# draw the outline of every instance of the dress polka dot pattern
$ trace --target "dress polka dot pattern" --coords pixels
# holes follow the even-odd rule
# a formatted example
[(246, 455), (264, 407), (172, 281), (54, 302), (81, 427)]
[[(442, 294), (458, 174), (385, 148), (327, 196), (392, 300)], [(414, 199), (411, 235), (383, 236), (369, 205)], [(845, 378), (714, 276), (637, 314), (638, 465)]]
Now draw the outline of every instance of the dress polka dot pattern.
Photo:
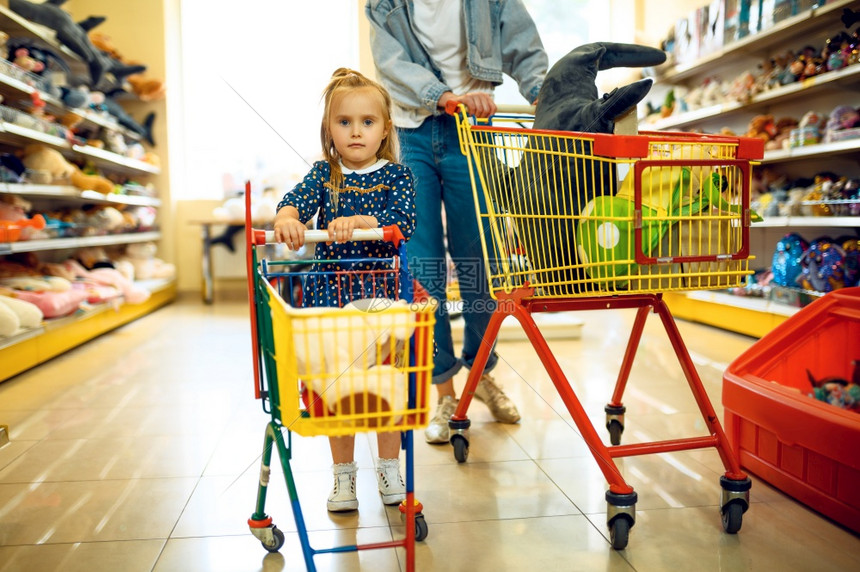
[[(397, 225), (407, 241), (415, 227), (414, 191), (412, 174), (407, 166), (382, 160), (367, 169), (356, 171), (344, 169), (344, 183), (338, 193), (336, 204), (329, 183), (331, 166), (325, 161), (316, 162), (302, 182), (284, 196), (277, 209), (287, 205), (297, 208), (301, 222), (308, 222), (318, 211), (317, 228), (326, 229), (331, 221), (339, 217), (361, 214), (376, 217), (379, 226)], [(390, 243), (378, 241), (350, 241), (342, 244), (318, 243), (315, 250), (315, 262), (310, 270), (316, 274), (307, 280), (303, 289), (303, 306), (341, 306), (355, 299), (373, 297), (398, 298), (390, 273), (382, 271), (391, 268), (391, 258), (397, 256), (397, 248)], [(388, 258), (387, 262), (373, 261), (380, 258)]]

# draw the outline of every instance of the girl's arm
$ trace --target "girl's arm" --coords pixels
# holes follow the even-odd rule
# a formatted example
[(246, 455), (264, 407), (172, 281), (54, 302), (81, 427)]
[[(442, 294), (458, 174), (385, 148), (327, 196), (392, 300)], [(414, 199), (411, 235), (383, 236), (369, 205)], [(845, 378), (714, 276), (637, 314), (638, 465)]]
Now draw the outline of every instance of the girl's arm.
[(366, 229), (377, 228), (379, 225), (377, 218), (370, 215), (355, 215), (353, 216), (339, 217), (331, 221), (328, 227), (328, 233), (331, 240), (326, 244), (331, 244), (331, 242), (341, 243), (350, 240), (355, 229)]
[(278, 206), (278, 210), (274, 223), (275, 237), (277, 241), (285, 242), (291, 249), (297, 249), (304, 245), (304, 233), (306, 229), (306, 222), (314, 216), (322, 203), (322, 199), (324, 191), (324, 183), (328, 178), (328, 174), (322, 170), (326, 165), (322, 162), (318, 162), (298, 185), (284, 195)]
[(290, 249), (295, 250), (301, 248), (304, 244), (306, 225), (299, 220), (299, 212), (294, 206), (286, 205), (278, 211), (274, 220), (274, 232), (276, 241), (285, 243)]

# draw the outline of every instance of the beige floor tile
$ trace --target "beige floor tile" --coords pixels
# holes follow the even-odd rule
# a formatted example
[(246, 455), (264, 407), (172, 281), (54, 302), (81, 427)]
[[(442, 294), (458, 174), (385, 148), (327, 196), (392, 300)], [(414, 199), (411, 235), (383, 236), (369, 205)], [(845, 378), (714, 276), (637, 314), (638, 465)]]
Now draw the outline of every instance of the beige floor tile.
[(195, 479), (135, 479), (94, 482), (68, 482), (32, 484), (0, 484), (0, 545), (9, 545), (166, 538), (174, 526), (195, 485)]
[(608, 548), (608, 543), (584, 516), (567, 515), (563, 516), (545, 516), (523, 519), (481, 520), (475, 519), (465, 522), (452, 522), (429, 524), (427, 541), (417, 544), (417, 570), (431, 572), (495, 572), (503, 570), (545, 570), (590, 571), (597, 570), (630, 572), (634, 570), (621, 555)]
[(166, 541), (159, 540), (139, 540), (115, 542), (88, 542), (69, 544), (51, 544), (20, 546), (0, 546), (0, 572), (117, 572), (147, 572), (151, 571)]
[[(784, 512), (779, 502), (773, 505), (768, 503), (755, 506), (745, 513), (741, 530), (735, 536), (723, 532), (720, 515), (711, 507), (694, 507), (669, 510), (637, 510), (637, 522), (630, 532), (630, 542), (622, 554), (638, 572), (662, 572), (666, 570), (725, 570), (824, 571), (833, 572), (857, 569), (860, 564), (860, 539), (831, 524), (825, 523), (816, 515), (792, 510)], [(596, 525), (605, 521), (605, 515), (588, 515)], [(814, 525), (821, 535), (809, 530), (810, 525)]]
[(0, 410), (0, 416), (3, 420), (3, 424), (8, 425), (10, 430), (10, 440), (40, 440), (52, 435), (57, 434), (62, 426), (81, 413), (80, 409), (50, 409), (45, 407), (31, 410)]
[(0, 471), (11, 463), (17, 458), (23, 454), (32, 447), (37, 444), (37, 441), (12, 440), (4, 446), (0, 448)]
[(96, 481), (106, 479), (150, 478), (169, 477), (191, 477), (201, 475), (214, 447), (213, 439), (205, 435), (178, 436), (156, 435), (151, 437), (108, 439), (45, 440), (38, 443), (19, 456), (0, 472), (0, 483), (22, 483), (52, 481)]
[[(10, 424), (12, 442), (0, 449), (0, 570), (201, 570), (304, 570), (299, 539), (279, 458), (274, 454), (266, 510), (285, 534), (286, 543), (280, 554), (269, 554), (248, 531), (247, 520), (255, 510), (265, 425), (271, 420), (254, 397), (247, 303), (240, 299), (206, 306), (189, 297), (0, 384), (0, 422)], [(484, 405), (475, 401), (467, 411), (471, 421), (469, 461), (457, 464), (450, 445), (427, 445), (420, 430), (413, 433), (415, 490), (430, 533), (416, 548), (419, 572), (557, 569), (663, 572), (667, 570), (860, 570), (860, 535), (840, 527), (752, 475), (751, 504), (739, 535), (724, 534), (718, 510), (722, 462), (715, 448), (617, 459), (619, 471), (638, 493), (637, 520), (626, 551), (611, 550), (606, 523), (606, 481), (530, 342), (499, 342), (500, 363), (492, 374), (521, 410), (522, 421), (514, 426), (495, 423)], [(324, 508), (332, 482), (327, 438), (293, 436), (290, 451), (292, 468), (311, 545), (316, 549), (402, 538), (405, 529), (398, 508), (382, 506), (374, 475), (375, 434), (360, 434), (356, 441), (360, 511), (333, 515)], [(639, 443), (708, 433), (659, 319), (649, 315), (623, 401), (627, 409), (622, 443)], [(599, 438), (608, 443), (604, 407), (611, 397), (635, 314), (628, 310), (573, 313), (585, 321), (578, 339), (550, 339), (549, 346)], [(719, 418), (722, 371), (755, 340), (680, 321), (677, 326)], [(316, 557), (317, 570), (402, 572), (404, 549), (381, 549)], [(463, 370), (454, 380), (461, 392), (469, 371)], [(118, 358), (105, 366), (104, 355)]]
[(490, 520), (574, 514), (580, 513), (533, 461), (508, 461), (507, 462), (450, 464), (430, 467), (426, 473), (419, 472), (416, 494), (424, 506), (424, 513), (428, 523), (455, 522), (466, 520)]
[[(190, 571), (223, 572), (277, 572), (297, 572), (306, 570), (300, 541), (296, 533), (286, 532), (285, 543), (279, 553), (268, 553), (252, 535), (170, 539), (153, 572), (186, 572)], [(386, 548), (336, 554), (319, 554), (313, 559), (318, 572), (362, 572), (370, 570), (377, 572), (400, 572), (395, 548)], [(309, 533), (310, 547), (317, 550), (337, 547), (390, 541), (392, 537), (389, 527), (319, 532)]]

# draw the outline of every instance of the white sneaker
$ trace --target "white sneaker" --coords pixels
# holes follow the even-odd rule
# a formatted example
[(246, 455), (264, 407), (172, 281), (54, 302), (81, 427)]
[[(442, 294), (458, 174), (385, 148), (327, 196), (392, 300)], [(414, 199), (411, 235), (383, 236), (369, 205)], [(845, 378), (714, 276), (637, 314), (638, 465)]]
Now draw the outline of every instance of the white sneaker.
[(333, 489), (328, 498), (327, 505), (327, 510), (333, 512), (349, 511), (358, 509), (358, 502), (356, 492), (356, 477), (357, 465), (354, 461), (350, 463), (342, 463), (333, 465), (334, 481)]
[(405, 499), (405, 484), (403, 478), (400, 473), (400, 463), (399, 459), (385, 459), (379, 458), (377, 462), (377, 476), (379, 492), (385, 505), (397, 505)]
[(425, 440), (429, 443), (445, 443), (449, 442), (449, 430), (448, 421), (454, 413), (457, 407), (459, 400), (451, 396), (444, 396), (440, 398), (437, 407), (436, 412), (425, 431)]
[(474, 397), (486, 404), (494, 418), (498, 422), (512, 424), (517, 423), (520, 419), (520, 415), (514, 403), (507, 397), (499, 386), (494, 381), (490, 375), (485, 373), (481, 378), (474, 393)]

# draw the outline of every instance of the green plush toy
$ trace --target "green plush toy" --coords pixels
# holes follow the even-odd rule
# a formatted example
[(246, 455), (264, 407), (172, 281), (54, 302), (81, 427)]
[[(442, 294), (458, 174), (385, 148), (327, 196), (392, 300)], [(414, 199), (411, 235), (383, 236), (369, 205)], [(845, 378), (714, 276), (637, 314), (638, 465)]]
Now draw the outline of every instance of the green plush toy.
[[(598, 196), (585, 205), (576, 233), (576, 240), (579, 257), (591, 278), (601, 283), (608, 282), (625, 288), (628, 281), (618, 281), (619, 277), (630, 276), (639, 273), (635, 258), (634, 228), (635, 218), (634, 202), (629, 196)], [(741, 206), (729, 204), (722, 196), (728, 181), (717, 173), (712, 173), (704, 179), (701, 192), (689, 203), (681, 204), (684, 190), (689, 188), (691, 177), (691, 169), (682, 166), (677, 182), (672, 186), (671, 198), (666, 214), (661, 215), (657, 208), (642, 203), (642, 253), (649, 257), (660, 243), (676, 217), (686, 217), (704, 212), (713, 207), (725, 212), (740, 213)], [(762, 220), (753, 211), (752, 220)]]

